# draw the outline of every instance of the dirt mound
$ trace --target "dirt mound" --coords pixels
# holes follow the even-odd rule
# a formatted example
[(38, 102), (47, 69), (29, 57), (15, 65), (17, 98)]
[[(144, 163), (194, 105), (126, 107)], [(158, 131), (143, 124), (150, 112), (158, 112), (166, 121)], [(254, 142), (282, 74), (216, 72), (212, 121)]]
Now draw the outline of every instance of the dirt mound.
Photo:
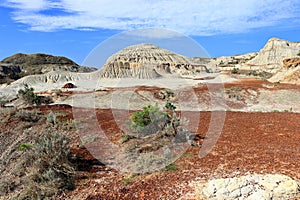
[(67, 83), (61, 88), (76, 88), (76, 86), (72, 83)]
[(170, 51), (151, 44), (140, 44), (136, 45), (130, 46), (123, 49), (109, 57), (104, 66), (102, 70), (102, 77), (109, 78), (157, 78), (162, 75), (169, 74), (183, 74), (181, 75), (203, 72), (208, 72), (207, 68), (203, 65), (197, 64), (187, 57), (180, 55)]

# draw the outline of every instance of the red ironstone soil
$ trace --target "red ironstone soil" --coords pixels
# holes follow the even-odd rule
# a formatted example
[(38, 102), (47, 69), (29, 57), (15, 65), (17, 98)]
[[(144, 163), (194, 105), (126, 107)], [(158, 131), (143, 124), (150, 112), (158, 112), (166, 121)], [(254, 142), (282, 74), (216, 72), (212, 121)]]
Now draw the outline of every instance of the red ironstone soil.
[[(300, 114), (294, 113), (258, 113), (226, 112), (226, 117), (222, 132), (216, 144), (210, 153), (203, 158), (198, 158), (199, 148), (195, 147), (190, 147), (175, 163), (178, 169), (174, 171), (166, 171), (162, 170), (151, 174), (137, 175), (128, 179), (129, 183), (125, 183), (126, 178), (130, 177), (130, 174), (123, 174), (113, 169), (102, 165), (94, 159), (84, 147), (79, 147), (73, 143), (72, 148), (72, 153), (79, 155), (86, 164), (81, 167), (77, 174), (76, 189), (61, 196), (60, 199), (173, 199), (194, 199), (195, 188), (193, 183), (196, 181), (203, 181), (214, 178), (223, 178), (243, 175), (249, 173), (258, 173), (262, 174), (271, 173), (278, 173), (287, 175), (299, 181), (300, 179), (299, 163), (300, 159)], [(118, 127), (115, 121), (111, 110), (103, 110), (99, 109), (95, 111), (101, 128), (112, 142), (118, 144), (122, 132)], [(201, 143), (205, 137), (211, 117), (211, 112), (200, 112), (200, 121), (190, 121), (193, 125), (198, 124), (197, 138), (196, 142)], [(72, 112), (70, 106), (63, 109), (69, 113)], [(191, 116), (199, 114), (195, 112), (189, 112)]]

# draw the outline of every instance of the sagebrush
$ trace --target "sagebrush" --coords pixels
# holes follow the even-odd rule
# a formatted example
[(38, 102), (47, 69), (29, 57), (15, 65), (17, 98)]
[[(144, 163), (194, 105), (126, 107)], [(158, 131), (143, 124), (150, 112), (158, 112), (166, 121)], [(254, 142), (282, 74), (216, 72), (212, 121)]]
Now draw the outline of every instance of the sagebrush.
[(69, 159), (70, 157), (70, 149), (68, 145), (69, 142), (67, 136), (63, 133), (58, 132), (56, 129), (48, 128), (39, 135), (34, 137), (34, 143), (26, 153), (26, 160), (25, 164), (27, 172), (27, 176), (25, 179), (27, 182), (25, 189), (19, 196), (18, 199), (43, 199), (52, 197), (66, 190), (73, 189), (74, 187), (74, 168)]

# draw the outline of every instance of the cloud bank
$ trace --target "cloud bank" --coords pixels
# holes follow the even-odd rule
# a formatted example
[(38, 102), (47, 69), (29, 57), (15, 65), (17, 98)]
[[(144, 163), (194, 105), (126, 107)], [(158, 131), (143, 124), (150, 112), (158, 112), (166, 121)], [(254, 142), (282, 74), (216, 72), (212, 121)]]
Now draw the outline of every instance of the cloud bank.
[(121, 30), (130, 30), (140, 28), (165, 28), (177, 31), (184, 34), (200, 36), (237, 33), (246, 32), (258, 28), (277, 26), (286, 26), (287, 22), (290, 27), (299, 27), (300, 5), (299, 0), (203, 0), (199, 1), (191, 0), (180, 0), (176, 1), (172, 0), (97, 0), (6, 0), (1, 6), (12, 8), (12, 19), (16, 22), (27, 25), (29, 30), (38, 31), (55, 31), (64, 29), (83, 30), (87, 31), (100, 29)]

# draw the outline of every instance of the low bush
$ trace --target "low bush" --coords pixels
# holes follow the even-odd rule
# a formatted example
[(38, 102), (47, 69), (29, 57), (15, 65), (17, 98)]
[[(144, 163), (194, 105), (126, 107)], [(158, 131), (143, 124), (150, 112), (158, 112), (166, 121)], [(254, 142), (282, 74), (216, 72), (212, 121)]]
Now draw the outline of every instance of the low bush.
[(161, 110), (160, 109), (157, 104), (153, 105), (149, 105), (145, 107), (144, 107), (142, 111), (136, 112), (131, 115), (131, 124), (129, 124), (130, 129), (137, 134), (137, 136), (141, 135), (143, 136), (153, 134), (164, 129), (165, 126), (169, 123), (171, 118), (169, 114), (168, 113)]
[(27, 176), (25, 179), (27, 184), (24, 191), (19, 195), (18, 199), (42, 199), (49, 198), (61, 193), (63, 191), (74, 188), (74, 181), (73, 179), (74, 169), (69, 159), (70, 150), (68, 144), (69, 141), (64, 133), (60, 133), (56, 130), (52, 128), (48, 128), (41, 133), (41, 135), (34, 137), (34, 144), (26, 153), (26, 164)]
[(157, 104), (144, 107), (142, 111), (139, 111), (132, 114), (130, 122), (127, 123), (129, 130), (126, 134), (122, 135), (121, 138), (120, 143), (124, 145), (125, 152), (132, 152), (143, 153), (152, 152), (164, 147), (172, 142), (181, 143), (189, 142), (189, 140), (192, 140), (191, 136), (191, 132), (183, 127), (182, 123), (186, 124), (187, 122), (178, 117), (175, 111), (175, 107), (171, 102), (167, 102), (164, 109), (160, 109)]
[(18, 93), (25, 102), (31, 105), (36, 104), (38, 105), (41, 104), (41, 101), (39, 97), (34, 93), (34, 89), (33, 88), (28, 86), (28, 84), (24, 84), (24, 89), (20, 89), (18, 92)]
[(231, 70), (231, 74), (238, 74), (239, 73), (239, 69), (238, 68), (234, 68)]
[(39, 121), (39, 120), (42, 116), (42, 112), (39, 111), (35, 109), (31, 110), (26, 110), (22, 109), (20, 110), (16, 113), (16, 116), (23, 121), (31, 122), (35, 122)]

